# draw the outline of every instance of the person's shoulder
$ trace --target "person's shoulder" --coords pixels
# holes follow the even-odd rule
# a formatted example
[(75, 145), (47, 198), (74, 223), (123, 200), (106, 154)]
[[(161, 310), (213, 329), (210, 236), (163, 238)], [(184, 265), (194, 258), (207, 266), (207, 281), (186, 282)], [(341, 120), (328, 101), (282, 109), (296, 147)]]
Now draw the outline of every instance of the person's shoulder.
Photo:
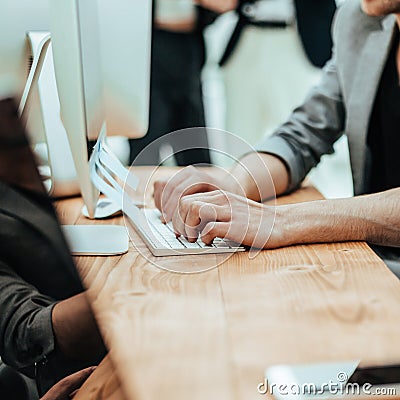
[(363, 11), (362, 10), (361, 4), (361, 0), (345, 0), (338, 8), (338, 16), (345, 18), (345, 17), (349, 17), (353, 18), (356, 16), (361, 16), (365, 15)]
[(382, 17), (375, 17), (369, 16), (362, 11), (361, 0), (345, 0), (343, 4), (338, 8), (333, 27), (333, 34), (336, 40), (344, 36), (349, 36), (353, 37), (366, 32), (366, 31), (370, 31), (380, 27)]
[(335, 20), (336, 29), (342, 29), (346, 26), (354, 28), (360, 25), (361, 23), (369, 18), (363, 11), (361, 5), (361, 0), (345, 0), (343, 4), (338, 8), (337, 14)]

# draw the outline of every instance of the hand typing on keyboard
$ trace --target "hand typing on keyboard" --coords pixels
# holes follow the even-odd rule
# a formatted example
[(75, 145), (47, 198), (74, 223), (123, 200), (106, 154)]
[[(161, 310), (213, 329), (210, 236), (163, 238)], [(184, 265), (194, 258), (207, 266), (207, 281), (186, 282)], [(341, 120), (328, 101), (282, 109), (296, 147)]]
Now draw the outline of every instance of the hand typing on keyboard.
[(243, 248), (239, 249), (237, 243), (228, 240), (224, 240), (221, 238), (215, 238), (212, 244), (207, 245), (200, 240), (194, 241), (189, 241), (185, 238), (176, 234), (171, 222), (163, 224), (160, 219), (160, 214), (158, 210), (154, 209), (144, 209), (144, 211), (148, 225), (153, 235), (153, 239), (156, 239), (161, 245), (161, 247), (178, 250), (187, 249), (196, 250), (208, 248), (212, 248), (220, 250), (222, 249), (226, 250), (229, 249), (232, 251), (238, 250), (240, 251), (245, 249)]
[(237, 184), (231, 176), (217, 177), (214, 173), (213, 175), (206, 173), (203, 169), (190, 166), (181, 170), (171, 177), (167, 179), (156, 181), (154, 185), (154, 199), (156, 207), (162, 212), (162, 216), (163, 222), (169, 222), (171, 221), (179, 201), (182, 196), (191, 195), (191, 194), (208, 192), (220, 189), (232, 192), (236, 192), (234, 186)]
[(194, 242), (200, 237), (205, 244), (211, 244), (216, 237), (225, 238), (254, 248), (270, 248), (284, 245), (284, 240), (277, 231), (273, 232), (276, 207), (264, 205), (232, 193), (218, 190), (206, 193), (199, 193), (182, 197), (172, 219), (173, 229), (178, 236), (183, 236), (190, 242)]

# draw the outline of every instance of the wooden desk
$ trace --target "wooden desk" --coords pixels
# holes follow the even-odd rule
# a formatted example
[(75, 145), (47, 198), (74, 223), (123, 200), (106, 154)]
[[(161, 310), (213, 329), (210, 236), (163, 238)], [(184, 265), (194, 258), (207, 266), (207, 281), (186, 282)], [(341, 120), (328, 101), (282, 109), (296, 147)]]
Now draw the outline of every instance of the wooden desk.
[[(95, 373), (75, 399), (123, 399), (123, 394), (127, 400), (158, 399), (168, 400), (191, 399), (209, 400), (240, 399), (247, 400), (264, 398), (257, 391), (258, 384), (262, 382), (266, 367), (278, 363), (300, 363), (362, 358), (366, 363), (400, 362), (400, 282), (363, 242), (301, 246), (261, 252), (255, 259), (249, 259), (249, 253), (236, 254), (218, 268), (196, 275), (174, 274), (155, 267), (133, 247), (129, 253), (121, 257), (96, 258), (84, 257), (77, 260), (80, 272), (89, 291), (90, 300), (106, 343), (110, 350), (110, 357)], [(78, 216), (82, 201), (74, 199), (59, 203), (59, 212), (63, 223), (92, 223)], [(311, 200), (321, 197), (312, 187), (306, 187), (291, 196), (279, 199), (281, 203)], [(169, 257), (156, 260), (166, 266), (181, 263), (200, 264), (214, 255), (193, 257)], [(144, 178), (150, 175), (149, 169), (143, 168), (135, 171)], [(151, 261), (150, 254), (142, 244), (140, 248)], [(117, 224), (123, 223), (120, 218), (111, 221)]]

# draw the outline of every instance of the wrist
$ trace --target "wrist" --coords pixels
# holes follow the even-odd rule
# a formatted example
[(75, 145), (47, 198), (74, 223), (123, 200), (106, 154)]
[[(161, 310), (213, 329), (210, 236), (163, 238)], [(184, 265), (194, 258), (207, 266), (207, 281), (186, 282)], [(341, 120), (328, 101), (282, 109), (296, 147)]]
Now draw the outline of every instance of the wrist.
[(58, 349), (65, 357), (75, 360), (90, 359), (103, 351), (103, 343), (95, 320), (86, 296), (85, 292), (57, 303), (53, 309), (52, 318), (53, 329)]
[(363, 220), (354, 207), (349, 207), (347, 198), (337, 200), (322, 200), (296, 204), (286, 206), (285, 215), (285, 224), (286, 230), (290, 235), (292, 244), (319, 243), (323, 243), (353, 241), (362, 241), (366, 240), (366, 233)]
[[(294, 209), (292, 209), (291, 205), (283, 205), (279, 206), (276, 206), (275, 209), (274, 221), (270, 238), (268, 242), (268, 246), (269, 248), (289, 246), (296, 243), (296, 240), (293, 235), (293, 229), (295, 229), (295, 221), (293, 221), (293, 213)], [(270, 207), (269, 205), (264, 207)]]
[(289, 238), (284, 237), (291, 242), (288, 244), (299, 244), (316, 243), (329, 242), (333, 241), (332, 232), (332, 228), (335, 224), (334, 221), (335, 217), (330, 212), (326, 210), (326, 206), (325, 201), (313, 201), (310, 202), (286, 205), (281, 212), (284, 214), (283, 221), (285, 232)]

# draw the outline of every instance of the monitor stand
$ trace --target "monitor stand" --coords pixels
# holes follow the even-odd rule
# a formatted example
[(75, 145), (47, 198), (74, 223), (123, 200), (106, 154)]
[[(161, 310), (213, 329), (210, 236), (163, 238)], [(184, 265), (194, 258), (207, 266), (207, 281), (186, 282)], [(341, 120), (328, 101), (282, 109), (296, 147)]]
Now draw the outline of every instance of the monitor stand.
[[(122, 210), (120, 206), (111, 200), (107, 198), (100, 198), (97, 203), (95, 212), (94, 219), (105, 219), (115, 217), (122, 215)], [(86, 218), (90, 218), (87, 207), (84, 205), (82, 208), (82, 213)]]
[[(127, 252), (129, 247), (129, 242), (126, 228), (122, 226), (110, 225), (65, 225), (62, 228), (73, 255), (99, 256), (100, 255), (119, 255)], [(29, 107), (27, 106), (32, 95), (34, 87), (38, 84), (46, 58), (51, 41), (50, 33), (46, 32), (28, 32), (27, 36), (31, 46), (33, 55), (33, 61), (23, 93), (19, 107), (19, 115), (26, 120), (25, 115)], [(114, 205), (105, 203), (107, 200), (100, 200), (100, 205), (99, 210), (103, 209), (103, 215), (112, 212), (109, 216), (121, 212), (119, 207)], [(50, 140), (51, 130), (46, 129), (46, 139), (49, 145), (54, 143)], [(65, 151), (65, 146), (61, 145), (58, 139), (58, 150), (61, 146)], [(54, 175), (51, 179), (53, 189), (54, 183)], [(53, 159), (58, 159), (57, 154)]]
[(81, 256), (101, 256), (120, 255), (128, 252), (129, 246), (129, 241), (125, 226), (111, 225), (63, 225), (62, 230), (69, 246), (72, 255)]

